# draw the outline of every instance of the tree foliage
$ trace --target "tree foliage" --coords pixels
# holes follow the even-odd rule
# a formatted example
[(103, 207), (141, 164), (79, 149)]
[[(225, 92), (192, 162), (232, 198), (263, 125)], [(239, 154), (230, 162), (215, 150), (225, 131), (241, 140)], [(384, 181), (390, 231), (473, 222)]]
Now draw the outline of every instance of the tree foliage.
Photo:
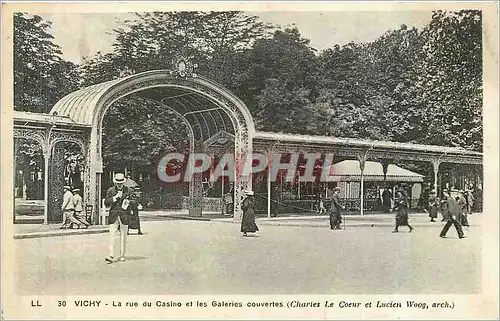
[(458, 146), (475, 149), (482, 149), (482, 22), (481, 11), (463, 10), (458, 12), (447, 12), (439, 11), (435, 12), (429, 25), (424, 29), (423, 33), (426, 40), (422, 53), (422, 59), (418, 61), (416, 68), (417, 80), (415, 84), (415, 99), (420, 107), (424, 110), (422, 135), (418, 137), (418, 141), (432, 144)]
[[(422, 29), (410, 28), (404, 25), (395, 30), (389, 30), (373, 42), (337, 45), (318, 53), (296, 28), (280, 29), (260, 21), (258, 17), (239, 12), (153, 12), (140, 14), (115, 31), (114, 51), (86, 58), (81, 67), (84, 85), (90, 85), (146, 70), (169, 69), (175, 57), (185, 56), (198, 64), (198, 73), (224, 85), (245, 102), (254, 118), (258, 130), (362, 138), (454, 146), (482, 150), (482, 42), (481, 11), (464, 10), (457, 12), (435, 11), (428, 25)], [(15, 69), (15, 105), (18, 110), (46, 111), (62, 96), (78, 86), (75, 66), (61, 58), (61, 53), (50, 34), (50, 24), (39, 17), (16, 14), (14, 39)], [(154, 105), (135, 99), (118, 101), (116, 107), (109, 111), (105, 119), (106, 137), (102, 140), (107, 149), (106, 160), (115, 167), (121, 157), (127, 163), (146, 164), (165, 151), (184, 147), (174, 144), (185, 134), (175, 122), (165, 121), (174, 117)], [(147, 118), (151, 114), (160, 115), (164, 122)]]
[(48, 112), (55, 103), (65, 95), (78, 88), (79, 82), (78, 70), (76, 65), (61, 58), (62, 53), (59, 46), (53, 44), (53, 37), (50, 33), (51, 23), (36, 15), (30, 16), (23, 13), (14, 13), (14, 50), (13, 54), (14, 60), (14, 110), (37, 112)]

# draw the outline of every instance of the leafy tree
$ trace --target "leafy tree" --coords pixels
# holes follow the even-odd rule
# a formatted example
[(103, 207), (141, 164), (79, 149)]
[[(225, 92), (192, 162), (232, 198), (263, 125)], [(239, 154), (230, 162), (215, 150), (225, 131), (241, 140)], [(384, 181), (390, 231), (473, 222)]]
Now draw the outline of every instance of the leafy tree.
[[(237, 12), (153, 12), (137, 15), (135, 19), (128, 21), (124, 27), (114, 30), (116, 37), (113, 53), (99, 53), (93, 57), (86, 58), (82, 66), (86, 86), (131, 74), (149, 70), (172, 68), (173, 58), (182, 55), (199, 65), (199, 73), (221, 83), (234, 88), (233, 75), (238, 74), (239, 58), (238, 53), (247, 48), (258, 38), (266, 34), (267, 25), (257, 21), (256, 17)], [(175, 150), (183, 151), (186, 147), (187, 132), (173, 113), (165, 110), (150, 102), (135, 98), (133, 99), (121, 99), (107, 113), (104, 120), (105, 136), (103, 140), (105, 164), (110, 168), (132, 168), (145, 170), (156, 165), (159, 159), (166, 153)]]
[(368, 57), (366, 45), (359, 45), (352, 42), (342, 47), (336, 46), (332, 49), (328, 49), (321, 54), (319, 58), (322, 72), (320, 85), (321, 87), (319, 96), (313, 108), (319, 112), (319, 117), (318, 121), (323, 122), (319, 132), (326, 132), (331, 135), (340, 136), (373, 138), (369, 131), (376, 129), (378, 123), (374, 116), (377, 110), (372, 107), (373, 90), (371, 82), (373, 74)]
[(78, 82), (79, 78), (76, 65), (61, 58), (62, 53), (59, 47), (53, 43), (53, 37), (50, 33), (51, 22), (43, 20), (40, 16), (35, 15), (31, 16), (23, 13), (14, 13), (14, 20), (14, 106), (15, 110), (19, 110), (35, 112), (48, 112), (60, 98), (78, 88)]
[(319, 131), (328, 132), (332, 135), (387, 140), (407, 141), (412, 135), (408, 135), (418, 124), (413, 114), (412, 101), (408, 96), (412, 89), (412, 71), (421, 51), (422, 43), (420, 33), (415, 29), (409, 29), (404, 25), (398, 30), (392, 30), (387, 32), (374, 42), (363, 44), (350, 43), (342, 47), (338, 45), (324, 51), (319, 57), (323, 72), (321, 76), (321, 92), (314, 108), (318, 110), (320, 119), (328, 120)]
[(414, 84), (416, 80), (414, 73), (415, 65), (421, 58), (424, 39), (420, 31), (415, 28), (409, 29), (406, 25), (402, 25), (400, 29), (386, 32), (383, 36), (368, 45), (373, 78), (370, 87), (374, 89), (375, 99), (372, 100), (374, 109), (379, 111), (377, 115), (378, 124), (385, 139), (404, 142), (412, 140), (420, 135), (422, 110), (416, 104), (414, 98)]
[(431, 23), (424, 29), (425, 44), (423, 50), (423, 58), (416, 67), (417, 81), (414, 85), (417, 89), (415, 93), (416, 99), (424, 111), (423, 120), (423, 134), (418, 141), (430, 144), (456, 146), (481, 150), (482, 146), (482, 17), (480, 11), (472, 10), (464, 10), (457, 12), (450, 12), (438, 11), (434, 12)]
[[(230, 86), (230, 80), (234, 70), (229, 68), (233, 60), (233, 55), (250, 46), (255, 40), (266, 36), (270, 25), (257, 21), (257, 17), (235, 11), (227, 12), (151, 12), (137, 15), (136, 19), (127, 21), (125, 27), (114, 30), (116, 37), (113, 53), (107, 54), (100, 54), (93, 58), (87, 60), (84, 66), (87, 78), (94, 79), (104, 77), (109, 80), (119, 76), (121, 72), (136, 73), (149, 70), (162, 69), (170, 69), (174, 57), (183, 56), (198, 64), (200, 73), (214, 80)], [(108, 69), (113, 69), (113, 73), (107, 73)], [(94, 74), (100, 70), (101, 76)], [(102, 65), (98, 69), (95, 65)]]
[[(308, 114), (308, 103), (316, 97), (317, 63), (313, 48), (309, 44), (309, 40), (302, 38), (296, 28), (275, 31), (272, 38), (257, 40), (251, 49), (242, 54), (244, 68), (237, 79), (238, 85), (234, 90), (237, 95), (244, 100), (253, 115), (257, 117), (256, 122), (259, 129), (292, 132), (297, 132), (292, 124), (303, 119), (301, 114)], [(283, 118), (283, 124), (289, 124), (285, 127), (281, 127), (270, 122), (269, 115), (276, 115), (278, 119), (284, 113), (291, 117), (288, 121)], [(270, 96), (290, 97), (289, 100), (279, 102), (280, 111), (275, 111), (276, 107), (270, 102), (279, 100)], [(291, 97), (295, 92), (298, 97)]]
[(267, 79), (266, 86), (258, 97), (258, 102), (259, 110), (256, 116), (259, 122), (257, 123), (258, 127), (262, 128), (269, 131), (293, 133), (306, 133), (314, 128), (309, 127), (314, 124), (314, 114), (308, 107), (310, 103), (308, 98), (309, 92), (305, 87), (297, 87), (290, 89), (286, 88), (286, 84), (276, 79)]

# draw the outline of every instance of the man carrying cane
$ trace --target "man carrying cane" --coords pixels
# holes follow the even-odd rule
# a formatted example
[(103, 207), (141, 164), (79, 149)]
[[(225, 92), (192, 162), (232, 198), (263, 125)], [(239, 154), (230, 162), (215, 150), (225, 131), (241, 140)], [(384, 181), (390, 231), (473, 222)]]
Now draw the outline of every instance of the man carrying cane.
[(129, 188), (123, 185), (125, 181), (125, 177), (123, 173), (117, 173), (114, 178), (113, 181), (115, 185), (107, 190), (106, 197), (104, 202), (106, 206), (110, 207), (109, 214), (109, 256), (104, 259), (109, 264), (114, 263), (114, 238), (119, 226), (120, 230), (120, 254), (119, 261), (125, 261), (125, 256), (129, 217), (131, 208), (130, 203), (131, 192)]

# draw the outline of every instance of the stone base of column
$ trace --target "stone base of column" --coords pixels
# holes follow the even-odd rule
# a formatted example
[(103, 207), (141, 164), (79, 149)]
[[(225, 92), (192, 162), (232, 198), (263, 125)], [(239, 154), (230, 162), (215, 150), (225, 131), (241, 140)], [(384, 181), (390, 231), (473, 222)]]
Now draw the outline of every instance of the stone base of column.
[(189, 210), (189, 214), (187, 215), (194, 217), (202, 217), (202, 208), (200, 207), (193, 207), (195, 208), (190, 208)]

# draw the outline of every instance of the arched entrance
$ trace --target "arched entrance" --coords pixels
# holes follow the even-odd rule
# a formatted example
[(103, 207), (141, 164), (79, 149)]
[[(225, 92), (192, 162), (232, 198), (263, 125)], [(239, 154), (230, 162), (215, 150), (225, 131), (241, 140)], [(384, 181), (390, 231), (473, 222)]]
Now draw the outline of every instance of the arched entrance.
[[(61, 99), (52, 109), (50, 113), (69, 117), (78, 123), (91, 125), (91, 129), (88, 152), (86, 154), (86, 168), (84, 181), (85, 197), (86, 204), (93, 204), (97, 210), (100, 205), (100, 193), (103, 168), (102, 151), (102, 124), (104, 116), (109, 107), (122, 98), (134, 95), (156, 102), (179, 113), (190, 124), (194, 138), (192, 141), (191, 152), (203, 152), (205, 147), (221, 130), (228, 131), (234, 138), (234, 154), (235, 160), (245, 160), (247, 155), (252, 153), (252, 141), (255, 131), (252, 118), (245, 104), (227, 89), (207, 79), (188, 72), (193, 69), (180, 64), (178, 71), (158, 70), (145, 72), (91, 86), (72, 93)], [(234, 177), (234, 218), (238, 221), (241, 217), (241, 203), (244, 190), (251, 187), (251, 177), (243, 177), (243, 162), (236, 161)], [(201, 174), (193, 177), (190, 190), (190, 215), (201, 216)], [(94, 211), (95, 223), (99, 211)]]

